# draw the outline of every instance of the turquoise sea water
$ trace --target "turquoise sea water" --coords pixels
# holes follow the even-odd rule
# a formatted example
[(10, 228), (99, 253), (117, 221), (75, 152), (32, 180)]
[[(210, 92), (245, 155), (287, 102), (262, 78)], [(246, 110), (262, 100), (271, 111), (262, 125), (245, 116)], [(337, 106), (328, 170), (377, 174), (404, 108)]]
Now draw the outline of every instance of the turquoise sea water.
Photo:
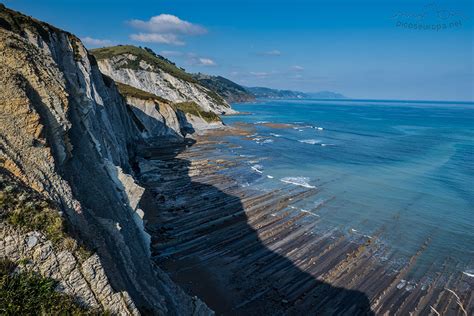
[[(427, 247), (419, 256), (414, 274), (426, 272), (433, 264), (438, 268), (471, 273), (474, 268), (474, 103), (443, 103), (425, 102), (280, 100), (234, 105), (237, 110), (251, 114), (226, 117), (224, 122), (230, 125), (242, 122), (253, 124), (257, 130), (250, 141), (234, 137), (230, 140), (239, 145), (233, 152), (248, 159), (249, 168), (262, 175), (268, 185), (300, 185), (319, 188), (320, 192), (297, 207), (317, 214), (321, 230), (340, 230), (349, 236), (361, 234), (375, 237), (390, 255), (390, 260), (401, 266), (426, 243)], [(293, 124), (288, 128), (272, 128), (262, 122)]]

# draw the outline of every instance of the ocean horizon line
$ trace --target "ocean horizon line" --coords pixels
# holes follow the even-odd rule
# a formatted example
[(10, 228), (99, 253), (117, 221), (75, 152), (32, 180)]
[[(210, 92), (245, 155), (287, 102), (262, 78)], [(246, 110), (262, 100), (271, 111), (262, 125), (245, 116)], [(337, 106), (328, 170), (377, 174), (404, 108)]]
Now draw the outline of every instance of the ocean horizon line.
[[(445, 100), (416, 100), (404, 99), (406, 100), (400, 99), (369, 99), (347, 98), (334, 99), (326, 98), (257, 98), (256, 101), (269, 101), (267, 100), (276, 101), (283, 101), (287, 100), (294, 101), (316, 101), (347, 102), (376, 102), (399, 103), (429, 103), (450, 104), (463, 104), (474, 105), (474, 101), (467, 101)], [(256, 102), (242, 102), (247, 103), (251, 104)]]

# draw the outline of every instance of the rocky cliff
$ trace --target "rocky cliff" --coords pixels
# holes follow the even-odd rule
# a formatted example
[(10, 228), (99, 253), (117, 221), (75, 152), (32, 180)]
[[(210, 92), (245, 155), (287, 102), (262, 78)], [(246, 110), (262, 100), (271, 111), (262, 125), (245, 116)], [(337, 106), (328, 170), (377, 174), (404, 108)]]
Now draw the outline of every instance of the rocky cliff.
[(117, 86), (127, 105), (130, 111), (130, 115), (141, 132), (142, 137), (146, 139), (152, 139), (158, 137), (168, 137), (168, 140), (174, 140), (179, 139), (200, 130), (222, 127), (222, 122), (219, 116), (213, 112), (209, 112), (205, 111), (194, 102), (173, 103), (166, 99), (122, 83), (116, 82)]
[(251, 102), (255, 101), (256, 97), (245, 89), (245, 88), (230, 80), (220, 76), (212, 76), (200, 73), (193, 76), (198, 80), (200, 84), (216, 92), (223, 97), (226, 101), (230, 103)]
[(274, 99), (303, 99), (308, 98), (308, 94), (298, 91), (273, 89), (264, 87), (247, 87), (246, 90), (257, 98)]
[(234, 112), (226, 101), (217, 93), (201, 85), (194, 77), (172, 63), (165, 58), (156, 54), (151, 50), (147, 48), (139, 48), (134, 46), (126, 45), (96, 49), (91, 51), (97, 60), (101, 71), (116, 81), (153, 94), (176, 103), (185, 102), (194, 102), (204, 111), (219, 114), (230, 114)]
[[(0, 6), (0, 167), (57, 205), (62, 215), (72, 228), (71, 234), (97, 253), (90, 265), (98, 264), (100, 268), (92, 268), (92, 273), (103, 273), (103, 279), (111, 294), (105, 298), (95, 297), (99, 305), (105, 306), (115, 293), (121, 293), (122, 301), (131, 308), (118, 311), (118, 313), (135, 313), (136, 309), (154, 314), (185, 315), (211, 313), (200, 301), (191, 299), (149, 260), (149, 239), (143, 229), (142, 216), (138, 203), (144, 190), (134, 182), (132, 164), (135, 154), (136, 146), (144, 141), (142, 129), (144, 124), (138, 124), (115, 84), (101, 73), (94, 58), (88, 52), (77, 37), (54, 27)], [(2, 223), (2, 246), (0, 256), (8, 256), (12, 238), (22, 244), (30, 237), (21, 233)], [(225, 103), (220, 104), (207, 97), (204, 105), (214, 112), (228, 109)], [(57, 278), (67, 278), (77, 265), (73, 264), (65, 275), (57, 274)], [(39, 246), (42, 250), (46, 241), (38, 234)], [(190, 90), (199, 88), (183, 83)], [(138, 76), (148, 77), (144, 70)], [(60, 258), (61, 254), (57, 253), (53, 258)], [(91, 280), (84, 276), (85, 283)], [(83, 264), (78, 270), (84, 271)]]
[(309, 93), (302, 92), (298, 91), (288, 90), (282, 90), (274, 89), (263, 87), (246, 87), (247, 92), (253, 95), (257, 98), (272, 99), (346, 99), (346, 97), (339, 93), (328, 91), (324, 91)]

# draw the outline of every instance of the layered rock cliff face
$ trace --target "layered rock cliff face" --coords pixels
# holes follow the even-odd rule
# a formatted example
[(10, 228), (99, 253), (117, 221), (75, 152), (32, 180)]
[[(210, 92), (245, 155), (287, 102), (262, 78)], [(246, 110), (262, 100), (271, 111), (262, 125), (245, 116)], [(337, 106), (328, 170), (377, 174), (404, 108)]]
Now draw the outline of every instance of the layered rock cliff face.
[[(142, 212), (137, 206), (144, 190), (134, 182), (132, 166), (136, 145), (143, 142), (141, 125), (137, 123), (116, 87), (114, 82), (103, 76), (93, 58), (74, 35), (0, 6), (0, 166), (32, 188), (57, 204), (73, 230), (73, 234), (97, 253), (91, 264), (98, 268), (91, 268), (98, 273), (104, 272), (103, 281), (110, 287), (105, 298), (95, 297), (103, 307), (115, 294), (120, 292), (125, 308), (116, 312), (124, 314), (136, 312), (135, 305), (139, 310), (157, 314), (209, 314), (209, 309), (199, 301), (191, 299), (149, 260), (149, 240), (143, 229)], [(4, 246), (9, 236), (21, 244), (30, 235), (21, 235), (2, 223), (2, 241)], [(7, 255), (7, 250), (2, 250), (1, 256)]]
[(203, 86), (191, 75), (176, 66), (163, 57), (157, 55), (149, 49), (144, 49), (132, 46), (116, 46), (93, 50), (92, 51), (98, 62), (101, 71), (115, 80), (174, 102), (195, 102), (203, 111), (212, 112), (218, 114), (230, 114), (234, 113), (227, 102), (219, 95), (213, 91)]
[(222, 122), (219, 116), (212, 112), (203, 111), (197, 104), (193, 102), (175, 103), (155, 95), (122, 83), (116, 82), (118, 88), (130, 110), (130, 114), (136, 125), (140, 131), (143, 138), (148, 139), (153, 139), (159, 137), (168, 137), (168, 140), (179, 140), (187, 135), (191, 135), (198, 131), (218, 127), (222, 127)]
[(200, 73), (194, 75), (195, 79), (199, 81), (200, 84), (216, 92), (223, 97), (227, 102), (231, 103), (252, 102), (256, 100), (255, 96), (246, 90), (245, 88), (230, 80), (220, 76), (213, 76)]

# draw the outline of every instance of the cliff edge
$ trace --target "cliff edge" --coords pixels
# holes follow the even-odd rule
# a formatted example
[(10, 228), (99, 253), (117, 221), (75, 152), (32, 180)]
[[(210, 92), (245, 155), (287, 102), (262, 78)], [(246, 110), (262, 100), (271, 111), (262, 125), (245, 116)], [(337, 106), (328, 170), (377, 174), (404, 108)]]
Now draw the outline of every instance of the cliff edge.
[[(101, 73), (94, 57), (89, 54), (78, 38), (69, 33), (6, 8), (0, 4), (0, 167), (14, 177), (56, 205), (61, 215), (71, 228), (70, 234), (94, 252), (90, 264), (98, 265), (94, 273), (103, 273), (103, 279), (111, 294), (103, 299), (96, 297), (97, 304), (105, 310), (114, 293), (120, 293), (125, 308), (114, 312), (120, 314), (143, 312), (166, 315), (206, 315), (212, 313), (203, 303), (188, 296), (149, 260), (149, 236), (144, 232), (142, 218), (143, 212), (137, 207), (144, 190), (133, 179), (133, 161), (136, 145), (146, 141), (126, 102), (117, 89), (115, 84)], [(21, 233), (2, 221), (1, 232), (1, 256), (18, 261), (21, 256), (31, 257), (31, 253), (14, 256), (6, 249), (19, 248), (11, 240), (16, 240), (21, 244), (36, 232)], [(39, 246), (47, 242), (42, 235), (35, 235)], [(60, 279), (68, 276), (57, 274)], [(87, 305), (88, 299), (81, 298)]]

